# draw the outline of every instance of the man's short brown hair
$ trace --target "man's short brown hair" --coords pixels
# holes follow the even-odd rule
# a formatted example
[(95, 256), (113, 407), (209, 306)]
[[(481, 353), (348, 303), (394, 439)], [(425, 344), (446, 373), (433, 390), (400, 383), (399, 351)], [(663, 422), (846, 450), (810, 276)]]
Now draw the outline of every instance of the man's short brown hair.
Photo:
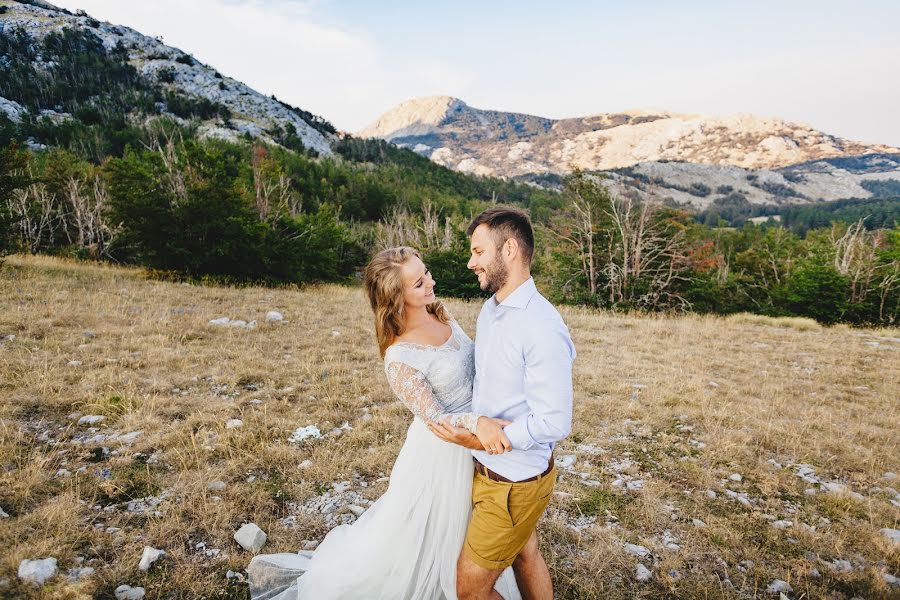
[(527, 214), (518, 209), (509, 207), (495, 207), (486, 210), (474, 218), (467, 229), (467, 233), (470, 237), (478, 226), (483, 224), (487, 225), (494, 237), (498, 248), (509, 238), (516, 239), (525, 264), (529, 266), (533, 258), (534, 246), (534, 235), (532, 226)]

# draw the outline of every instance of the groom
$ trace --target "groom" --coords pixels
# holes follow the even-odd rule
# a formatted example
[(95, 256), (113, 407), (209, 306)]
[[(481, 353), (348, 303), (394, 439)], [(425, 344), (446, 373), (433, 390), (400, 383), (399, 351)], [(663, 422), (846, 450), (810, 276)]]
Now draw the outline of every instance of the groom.
[[(557, 310), (538, 292), (529, 271), (534, 249), (533, 229), (527, 216), (516, 208), (491, 208), (477, 216), (469, 226), (471, 257), (467, 265), (477, 276), (481, 289), (495, 294), (484, 304), (477, 321), (475, 347), (475, 373), (472, 412), (509, 421), (502, 444), (474, 451), (475, 469), (472, 516), (457, 567), (457, 590), (460, 600), (500, 598), (493, 586), (503, 570), (512, 564), (523, 598), (553, 599), (551, 576), (539, 549), (535, 526), (550, 500), (557, 476), (551, 451), (571, 430), (573, 389), (572, 364), (576, 354), (569, 333)], [(474, 446), (471, 432), (441, 422), (428, 425), (442, 439), (468, 447)]]

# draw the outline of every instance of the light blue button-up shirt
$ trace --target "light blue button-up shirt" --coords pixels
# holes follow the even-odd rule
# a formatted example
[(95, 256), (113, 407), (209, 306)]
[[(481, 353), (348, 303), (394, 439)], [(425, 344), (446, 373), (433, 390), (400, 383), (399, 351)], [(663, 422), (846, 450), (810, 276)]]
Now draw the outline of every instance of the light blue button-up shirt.
[(474, 413), (513, 421), (504, 429), (514, 450), (495, 456), (483, 451), (473, 451), (475, 458), (490, 469), (511, 480), (518, 481), (538, 475), (546, 469), (554, 444), (568, 435), (571, 430), (573, 396), (572, 365), (576, 352), (567, 328), (557, 310), (537, 290), (533, 278), (529, 278), (498, 305), (495, 295), (485, 302), (477, 320), (475, 346), (475, 373), (472, 409)]

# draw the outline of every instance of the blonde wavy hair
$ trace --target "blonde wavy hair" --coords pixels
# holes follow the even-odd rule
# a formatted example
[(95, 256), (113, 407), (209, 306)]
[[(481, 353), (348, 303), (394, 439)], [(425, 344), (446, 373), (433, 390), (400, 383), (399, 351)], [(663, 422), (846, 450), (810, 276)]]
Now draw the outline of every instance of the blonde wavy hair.
[[(365, 269), (364, 284), (374, 316), (376, 335), (381, 357), (383, 358), (386, 350), (404, 331), (403, 298), (403, 284), (401, 272), (402, 266), (413, 257), (421, 258), (421, 254), (414, 248), (403, 246), (383, 250), (374, 256)], [(440, 301), (436, 301), (426, 306), (426, 310), (437, 317), (443, 323), (448, 323), (450, 319), (449, 313)]]

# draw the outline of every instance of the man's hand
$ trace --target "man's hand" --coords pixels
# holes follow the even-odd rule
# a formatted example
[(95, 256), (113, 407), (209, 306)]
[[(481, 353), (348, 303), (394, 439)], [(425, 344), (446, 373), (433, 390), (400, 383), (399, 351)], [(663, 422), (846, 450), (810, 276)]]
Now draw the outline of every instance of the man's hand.
[(480, 416), (476, 425), (476, 435), (485, 450), (490, 454), (500, 454), (512, 450), (512, 445), (502, 428), (511, 423), (511, 421)]
[(477, 450), (483, 450), (484, 448), (478, 438), (467, 429), (462, 427), (457, 427), (445, 421), (427, 421), (426, 423), (429, 429), (438, 437), (444, 441), (462, 446), (466, 448)]

